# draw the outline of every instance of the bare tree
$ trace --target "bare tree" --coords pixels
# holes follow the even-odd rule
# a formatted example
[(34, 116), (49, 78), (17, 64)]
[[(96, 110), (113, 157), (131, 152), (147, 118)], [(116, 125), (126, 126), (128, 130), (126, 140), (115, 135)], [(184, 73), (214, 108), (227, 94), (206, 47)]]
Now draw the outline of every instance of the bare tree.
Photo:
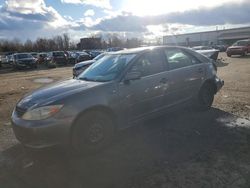
[(63, 36), (63, 42), (64, 50), (69, 50), (70, 43), (70, 39), (68, 34), (66, 33), (64, 33)]

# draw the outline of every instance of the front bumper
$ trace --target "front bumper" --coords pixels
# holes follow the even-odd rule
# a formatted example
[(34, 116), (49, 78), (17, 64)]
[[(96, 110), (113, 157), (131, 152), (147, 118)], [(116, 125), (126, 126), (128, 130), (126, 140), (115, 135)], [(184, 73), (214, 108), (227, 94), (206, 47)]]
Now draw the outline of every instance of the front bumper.
[(66, 145), (69, 143), (70, 139), (70, 126), (73, 120), (70, 118), (61, 119), (51, 118), (43, 120), (35, 121), (30, 121), (24, 120), (18, 117), (15, 111), (14, 111), (12, 115), (12, 127), (16, 137), (21, 143), (27, 147), (36, 149), (49, 147), (57, 145)]
[(224, 80), (221, 79), (217, 77), (216, 76), (214, 80), (216, 87), (216, 93), (222, 88), (224, 84)]

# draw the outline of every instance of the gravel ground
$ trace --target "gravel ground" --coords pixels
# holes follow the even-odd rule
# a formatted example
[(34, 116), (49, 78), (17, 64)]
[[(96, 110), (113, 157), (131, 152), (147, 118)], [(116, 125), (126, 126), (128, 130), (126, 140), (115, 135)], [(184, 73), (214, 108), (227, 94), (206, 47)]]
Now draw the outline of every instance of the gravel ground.
[(34, 82), (35, 79), (48, 78), (55, 81), (71, 77), (72, 69), (67, 67), (46, 70), (11, 72), (4, 70), (0, 71), (0, 158), (0, 187), (23, 188), (39, 187), (43, 188), (48, 187), (90, 187), (105, 187), (110, 188), (114, 187), (145, 188), (157, 188), (188, 187), (192, 188), (229, 187), (250, 187), (250, 104), (250, 56), (242, 58), (234, 57), (229, 59), (221, 52), (218, 64), (218, 75), (226, 81), (223, 89), (216, 95), (213, 108), (208, 112), (196, 112), (186, 109), (163, 116), (127, 130), (119, 134), (109, 148), (95, 155), (79, 157), (75, 156), (70, 156), (58, 149), (50, 149), (46, 151), (41, 151), (34, 156), (27, 155), (14, 137), (10, 125), (10, 116), (16, 102), (26, 93), (44, 84)]

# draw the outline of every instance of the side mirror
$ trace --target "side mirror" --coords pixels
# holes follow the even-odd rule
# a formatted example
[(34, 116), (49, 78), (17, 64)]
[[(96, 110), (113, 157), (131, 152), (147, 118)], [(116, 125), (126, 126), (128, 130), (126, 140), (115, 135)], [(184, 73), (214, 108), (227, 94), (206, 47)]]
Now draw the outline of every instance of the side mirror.
[(132, 72), (128, 72), (125, 77), (124, 81), (136, 80), (141, 78), (142, 74), (142, 73), (138, 71), (134, 71)]

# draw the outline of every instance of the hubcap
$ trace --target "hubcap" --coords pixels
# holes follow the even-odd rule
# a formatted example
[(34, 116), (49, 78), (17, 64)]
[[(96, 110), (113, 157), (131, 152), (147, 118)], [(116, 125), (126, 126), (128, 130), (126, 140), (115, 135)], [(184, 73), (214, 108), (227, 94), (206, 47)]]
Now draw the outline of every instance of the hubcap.
[(93, 143), (97, 143), (101, 141), (104, 137), (103, 126), (102, 127), (101, 123), (96, 122), (94, 123), (91, 125), (90, 125), (88, 130), (87, 131), (87, 138), (89, 142)]

